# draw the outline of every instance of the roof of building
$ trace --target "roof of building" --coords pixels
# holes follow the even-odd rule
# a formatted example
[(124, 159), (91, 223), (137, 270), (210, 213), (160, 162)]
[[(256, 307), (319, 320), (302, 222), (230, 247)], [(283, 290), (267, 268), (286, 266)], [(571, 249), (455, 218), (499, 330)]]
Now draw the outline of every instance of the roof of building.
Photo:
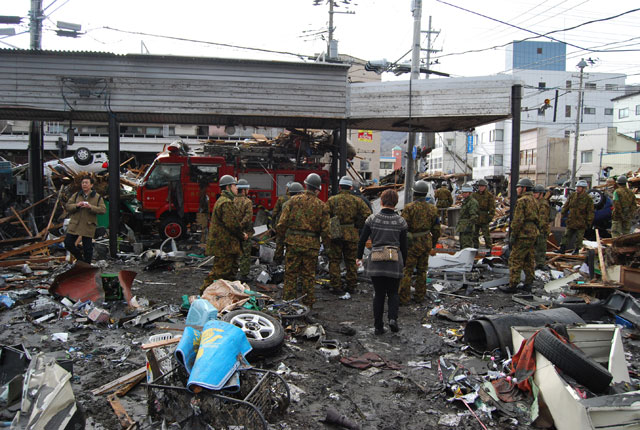
[(392, 150), (392, 151), (395, 150), (402, 150), (402, 147), (401, 147), (397, 145), (393, 147)]
[(637, 90), (637, 91), (613, 98), (612, 101), (616, 101), (619, 100), (640, 95), (640, 90)]

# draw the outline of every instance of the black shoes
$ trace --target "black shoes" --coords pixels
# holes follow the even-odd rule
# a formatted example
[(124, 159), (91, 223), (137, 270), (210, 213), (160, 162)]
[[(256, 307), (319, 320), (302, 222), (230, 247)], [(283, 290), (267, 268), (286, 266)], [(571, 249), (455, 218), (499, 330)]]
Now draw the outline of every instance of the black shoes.
[(397, 321), (398, 320), (390, 320), (389, 323), (389, 327), (391, 331), (395, 333), (399, 331), (399, 327)]
[(374, 333), (376, 335), (381, 335), (385, 333), (385, 332), (384, 328), (375, 328)]
[(554, 251), (555, 253), (560, 254), (564, 254), (566, 250), (566, 246), (565, 245), (561, 245), (558, 250)]
[(504, 293), (515, 293), (519, 291), (520, 290), (522, 290), (526, 292), (531, 292), (532, 287), (531, 284), (525, 284), (521, 282), (515, 286), (507, 285), (499, 286), (498, 289)]

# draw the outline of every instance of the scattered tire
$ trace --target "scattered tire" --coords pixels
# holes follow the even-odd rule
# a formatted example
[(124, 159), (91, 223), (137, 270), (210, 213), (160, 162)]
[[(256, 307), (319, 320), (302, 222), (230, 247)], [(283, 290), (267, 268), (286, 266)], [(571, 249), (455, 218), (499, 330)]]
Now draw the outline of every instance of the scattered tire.
[(297, 303), (288, 303), (284, 304), (273, 304), (268, 306), (267, 309), (271, 314), (278, 315), (283, 322), (289, 320), (301, 319), (305, 317), (309, 314), (309, 308), (303, 304)]
[(89, 149), (85, 147), (79, 147), (75, 152), (73, 156), (74, 160), (78, 165), (85, 166), (90, 164), (93, 160), (93, 155)]
[(594, 360), (584, 354), (581, 350), (574, 346), (563, 342), (559, 339), (547, 328), (540, 331), (537, 335), (534, 342), (534, 349), (539, 352), (558, 368), (584, 386), (597, 393), (603, 392), (610, 384), (612, 380), (612, 375), (601, 365)]
[(253, 349), (250, 353), (250, 356), (260, 356), (271, 355), (278, 351), (284, 342), (285, 333), (281, 323), (271, 316), (262, 312), (244, 309), (240, 309), (228, 313), (222, 316), (222, 320), (235, 325), (243, 330)]
[(184, 221), (176, 215), (169, 215), (162, 220), (160, 224), (160, 231), (163, 238), (172, 238), (177, 240), (182, 238), (185, 234), (186, 228)]
[(589, 196), (592, 198), (594, 205), (595, 210), (599, 210), (603, 208), (606, 202), (606, 195), (601, 191), (596, 189), (592, 189), (588, 191)]

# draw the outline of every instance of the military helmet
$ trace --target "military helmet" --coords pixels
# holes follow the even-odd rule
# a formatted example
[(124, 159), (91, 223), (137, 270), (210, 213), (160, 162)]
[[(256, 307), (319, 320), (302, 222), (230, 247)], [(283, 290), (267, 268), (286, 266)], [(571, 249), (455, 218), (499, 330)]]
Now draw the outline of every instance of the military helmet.
[(245, 179), (239, 179), (237, 183), (237, 188), (240, 189), (249, 189), (250, 187), (250, 186), (249, 182)]
[(536, 193), (544, 193), (545, 191), (545, 190), (544, 186), (540, 184), (536, 184), (533, 189), (533, 192)]
[(582, 187), (587, 188), (588, 186), (587, 182), (584, 180), (580, 180), (576, 183), (576, 187)]
[(219, 185), (220, 187), (224, 187), (228, 185), (238, 184), (235, 178), (233, 176), (229, 175), (225, 175), (220, 178)]
[(488, 184), (488, 183), (485, 179), (481, 179), (477, 181), (477, 185), (480, 186), (487, 186)]
[(309, 188), (316, 190), (320, 190), (322, 181), (319, 175), (315, 173), (310, 173), (307, 177), (304, 182), (307, 186)]
[(424, 180), (419, 180), (418, 182), (417, 180), (413, 186), (413, 191), (414, 193), (423, 194), (427, 194), (429, 190), (429, 186), (428, 186), (427, 182), (423, 181)]
[(518, 187), (533, 188), (534, 186), (533, 182), (528, 178), (520, 178), (516, 185)]
[(289, 189), (289, 193), (292, 195), (298, 194), (304, 191), (304, 189), (302, 185), (300, 183), (296, 182), (291, 182), (288, 189)]
[(624, 175), (620, 175), (617, 179), (617, 184), (623, 185), (627, 183), (627, 177)]
[(473, 192), (473, 187), (469, 184), (464, 184), (461, 188), (461, 192)]
[(342, 176), (339, 182), (339, 185), (343, 186), (347, 186), (352, 187), (353, 185), (353, 181), (351, 177), (347, 176)]

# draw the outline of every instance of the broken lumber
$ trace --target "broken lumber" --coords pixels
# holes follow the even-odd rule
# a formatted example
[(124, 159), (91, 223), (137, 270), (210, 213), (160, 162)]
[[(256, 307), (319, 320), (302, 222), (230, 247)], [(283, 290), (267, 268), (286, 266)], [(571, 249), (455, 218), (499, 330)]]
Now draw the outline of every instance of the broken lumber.
[(125, 375), (117, 379), (91, 391), (92, 395), (97, 395), (105, 393), (117, 388), (123, 385), (130, 383), (141, 375), (146, 375), (146, 365)]
[(37, 235), (46, 238), (49, 230), (51, 228), (51, 224), (56, 211), (58, 206), (63, 188), (62, 186), (61, 186), (58, 193), (57, 198), (55, 202), (53, 210), (50, 216), (49, 220), (45, 229)]
[(33, 235), (29, 228), (26, 225), (20, 216), (15, 210), (12, 206), (10, 209), (14, 215), (18, 220), (27, 233), (28, 233), (29, 237), (33, 237)]
[(144, 344), (140, 347), (144, 350), (146, 350), (165, 346), (179, 343), (181, 336), (176, 336), (176, 337), (169, 339), (157, 342), (145, 344)]
[[(40, 204), (45, 201), (54, 196), (54, 194), (52, 194), (31, 205), (19, 211), (17, 211), (18, 214), (22, 214), (29, 210), (30, 209)], [(2, 218), (0, 218), (0, 224), (2, 224), (11, 220), (16, 217), (13, 214), (9, 216)]]
[(61, 262), (66, 260), (66, 256), (59, 257), (34, 257), (27, 259), (0, 261), (0, 267), (8, 267), (26, 264), (36, 264), (45, 263), (51, 261), (56, 261)]
[(122, 427), (122, 428), (127, 429), (132, 427), (135, 423), (130, 417), (115, 394), (108, 395), (108, 400)]
[(602, 279), (605, 283), (608, 282), (608, 277), (606, 272), (606, 268), (603, 255), (602, 246), (600, 240), (599, 230), (597, 228), (595, 229), (596, 237), (598, 256), (600, 268)]
[(56, 239), (48, 240), (28, 245), (0, 254), (0, 261), (12, 256), (18, 255), (50, 246), (50, 245), (64, 241), (65, 237), (61, 237)]

